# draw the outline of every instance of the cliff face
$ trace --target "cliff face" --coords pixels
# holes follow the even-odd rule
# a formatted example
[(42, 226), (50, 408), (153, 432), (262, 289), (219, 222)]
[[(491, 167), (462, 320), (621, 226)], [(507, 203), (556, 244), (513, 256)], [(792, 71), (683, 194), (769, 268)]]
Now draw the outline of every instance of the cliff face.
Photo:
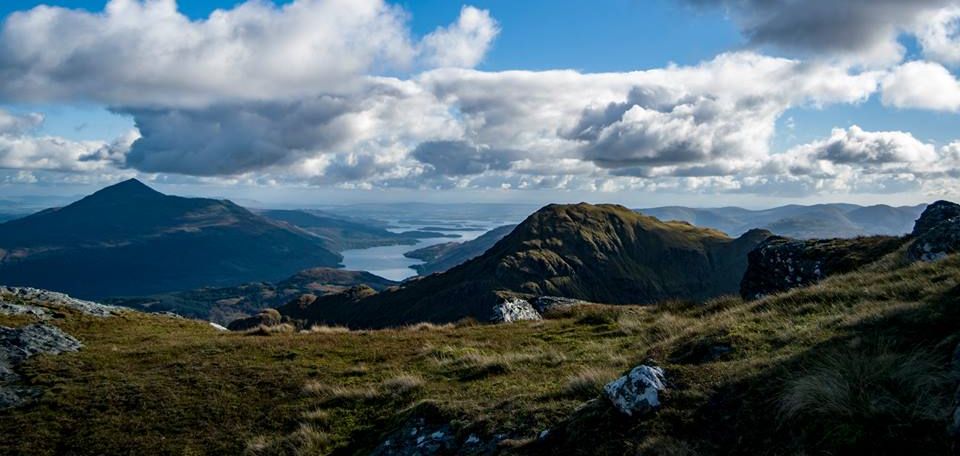
[(748, 255), (748, 266), (741, 282), (740, 293), (745, 299), (754, 299), (767, 295), (815, 283), (826, 277), (834, 274), (848, 272), (870, 263), (897, 249), (906, 241), (902, 238), (877, 236), (850, 239), (808, 240), (797, 240), (781, 237), (774, 237), (767, 240)]

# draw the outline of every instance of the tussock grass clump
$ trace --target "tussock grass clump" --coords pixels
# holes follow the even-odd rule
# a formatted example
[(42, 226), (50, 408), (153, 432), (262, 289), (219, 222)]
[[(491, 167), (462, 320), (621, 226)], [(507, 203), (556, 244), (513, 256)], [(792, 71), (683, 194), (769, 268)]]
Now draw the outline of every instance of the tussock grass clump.
[(407, 395), (422, 388), (425, 384), (423, 378), (417, 375), (405, 374), (401, 374), (383, 381), (380, 386), (380, 390), (385, 393), (395, 396), (402, 396)]
[(451, 330), (455, 328), (456, 326), (450, 323), (444, 324), (436, 324), (428, 322), (422, 322), (415, 324), (406, 326), (400, 329), (410, 331), (440, 331)]
[(309, 329), (302, 331), (306, 333), (321, 334), (342, 334), (352, 332), (349, 328), (342, 326), (313, 325)]
[(346, 387), (348, 386), (334, 386), (316, 381), (310, 381), (305, 384), (303, 388), (304, 393), (309, 395), (318, 397), (322, 400), (328, 402), (348, 402), (362, 400), (369, 400), (379, 397), (380, 393), (375, 388), (368, 386)]
[(309, 381), (303, 387), (303, 392), (308, 395), (317, 397), (326, 402), (346, 402), (375, 400), (390, 397), (397, 397), (406, 396), (420, 389), (426, 384), (421, 376), (403, 373), (385, 380), (374, 386), (369, 385), (351, 386), (331, 385), (317, 381)]
[(582, 399), (590, 399), (602, 393), (604, 385), (618, 377), (617, 372), (611, 369), (585, 368), (578, 373), (567, 378), (566, 383), (562, 392), (565, 396)]
[(255, 328), (245, 331), (243, 334), (257, 336), (268, 336), (280, 334), (291, 334), (296, 332), (296, 329), (293, 325), (286, 323), (275, 325), (261, 325)]
[(307, 411), (302, 414), (303, 419), (309, 421), (318, 425), (328, 425), (331, 419), (331, 415), (329, 411), (321, 408), (311, 410)]
[(522, 366), (558, 366), (567, 361), (567, 356), (557, 350), (536, 348), (526, 351), (499, 353), (488, 353), (472, 347), (461, 347), (444, 346), (440, 347), (425, 347), (426, 353), (439, 365), (446, 368), (452, 373), (456, 374), (463, 380), (474, 380), (496, 375), (509, 373)]
[(799, 377), (788, 381), (779, 402), (783, 421), (804, 430), (804, 436), (827, 448), (883, 448), (891, 442), (918, 440), (923, 436), (916, 429), (945, 421), (949, 411), (952, 380), (943, 361), (925, 351), (898, 352), (883, 344), (872, 348), (832, 351), (810, 362)]
[(280, 438), (272, 438), (261, 436), (252, 439), (243, 454), (249, 456), (309, 456), (327, 454), (332, 448), (332, 440), (330, 435), (311, 424), (302, 423), (294, 432)]

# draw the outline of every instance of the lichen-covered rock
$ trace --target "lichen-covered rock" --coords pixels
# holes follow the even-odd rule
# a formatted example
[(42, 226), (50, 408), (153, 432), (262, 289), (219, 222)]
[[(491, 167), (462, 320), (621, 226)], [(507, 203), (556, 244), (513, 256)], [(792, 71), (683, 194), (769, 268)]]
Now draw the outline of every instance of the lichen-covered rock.
[(945, 220), (934, 226), (928, 229), (918, 236), (910, 246), (907, 253), (908, 258), (912, 261), (935, 261), (945, 257), (950, 254), (960, 252), (960, 216)]
[(79, 350), (83, 346), (77, 339), (65, 333), (55, 326), (44, 324), (33, 324), (18, 328), (0, 327), (0, 353), (8, 359), (16, 363), (28, 358), (37, 354), (57, 354)]
[(931, 204), (923, 211), (920, 217), (915, 223), (911, 236), (917, 237), (921, 236), (943, 222), (960, 217), (960, 205), (952, 202), (940, 200)]
[(541, 320), (542, 316), (537, 311), (528, 301), (517, 298), (509, 298), (493, 307), (493, 316), (490, 320), (497, 323), (509, 323), (518, 321)]
[(60, 307), (69, 308), (83, 313), (89, 315), (101, 317), (109, 317), (123, 310), (119, 307), (106, 305), (84, 300), (73, 298), (66, 294), (57, 292), (27, 287), (14, 287), (0, 286), (0, 299), (6, 297), (5, 301), (16, 300), (29, 303), (39, 303), (47, 307)]
[(551, 310), (558, 310), (588, 303), (585, 301), (577, 299), (553, 296), (538, 296), (532, 303), (534, 307), (541, 315)]
[(906, 241), (902, 238), (883, 236), (877, 236), (848, 239), (797, 240), (776, 236), (768, 239), (748, 254), (748, 266), (741, 282), (740, 293), (746, 299), (756, 299), (763, 296), (813, 284), (833, 274), (849, 272), (875, 261), (898, 248)]
[(19, 384), (20, 377), (14, 372), (15, 367), (30, 357), (40, 354), (56, 355), (65, 352), (78, 351), (82, 346), (81, 342), (54, 326), (43, 324), (33, 324), (19, 328), (0, 327), (0, 409), (17, 406), (38, 393), (34, 388), (29, 388)]
[(370, 455), (376, 456), (399, 455), (422, 455), (455, 454), (458, 447), (456, 436), (449, 425), (429, 425), (424, 418), (417, 418), (410, 421), (399, 429), (388, 436)]
[(659, 392), (665, 389), (664, 371), (658, 366), (641, 365), (634, 368), (626, 375), (605, 385), (604, 390), (606, 396), (618, 411), (629, 416), (639, 416), (657, 409), (660, 405)]
[(41, 307), (27, 305), (23, 305), (5, 302), (0, 299), (0, 315), (26, 315), (35, 317), (39, 319), (45, 319), (49, 318), (50, 314), (47, 310)]

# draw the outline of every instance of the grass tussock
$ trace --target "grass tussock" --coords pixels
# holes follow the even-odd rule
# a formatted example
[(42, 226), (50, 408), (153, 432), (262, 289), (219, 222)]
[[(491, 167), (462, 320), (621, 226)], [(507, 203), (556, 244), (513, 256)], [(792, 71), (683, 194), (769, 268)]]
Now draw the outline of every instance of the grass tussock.
[(349, 328), (342, 326), (313, 325), (309, 329), (302, 331), (306, 333), (317, 334), (342, 334), (352, 332)]
[(425, 383), (422, 377), (417, 375), (405, 374), (401, 374), (383, 381), (380, 386), (380, 391), (393, 396), (404, 396), (419, 390), (424, 387)]
[(296, 329), (293, 325), (286, 323), (275, 325), (261, 325), (255, 328), (243, 332), (243, 334), (254, 336), (269, 336), (283, 334), (292, 334), (296, 332)]
[(311, 424), (302, 423), (294, 432), (280, 438), (273, 438), (265, 436), (259, 436), (251, 440), (243, 454), (249, 456), (310, 456), (328, 454), (332, 448), (332, 439), (328, 433)]
[(369, 386), (354, 386), (354, 387), (330, 385), (317, 381), (309, 381), (302, 387), (305, 394), (316, 397), (326, 402), (349, 402), (375, 399), (380, 396), (380, 392), (374, 388)]
[(490, 353), (473, 347), (461, 348), (446, 345), (439, 347), (428, 347), (424, 350), (434, 362), (464, 380), (474, 380), (508, 373), (519, 367), (535, 365), (559, 366), (568, 360), (565, 354), (553, 349), (543, 349), (539, 348), (527, 351), (515, 351), (496, 353)]
[(567, 377), (563, 392), (566, 396), (585, 400), (593, 398), (601, 394), (605, 385), (619, 376), (618, 372), (611, 369), (587, 368), (571, 376)]
[(783, 421), (809, 434), (816, 433), (816, 444), (834, 448), (865, 448), (890, 440), (918, 438), (917, 428), (945, 422), (951, 407), (950, 387), (954, 382), (943, 360), (924, 350), (900, 352), (885, 344), (876, 347), (833, 351), (809, 362), (798, 377), (788, 380), (780, 401), (780, 410)]
[(302, 390), (306, 395), (318, 398), (323, 402), (340, 402), (369, 401), (407, 396), (421, 389), (425, 384), (423, 378), (417, 375), (409, 374), (399, 374), (393, 377), (384, 380), (376, 385), (358, 385), (352, 386), (332, 385), (317, 381), (310, 381), (304, 384)]
[(423, 322), (415, 324), (406, 326), (401, 329), (411, 331), (448, 331), (453, 329), (457, 326), (451, 323), (443, 324), (438, 324), (427, 322)]

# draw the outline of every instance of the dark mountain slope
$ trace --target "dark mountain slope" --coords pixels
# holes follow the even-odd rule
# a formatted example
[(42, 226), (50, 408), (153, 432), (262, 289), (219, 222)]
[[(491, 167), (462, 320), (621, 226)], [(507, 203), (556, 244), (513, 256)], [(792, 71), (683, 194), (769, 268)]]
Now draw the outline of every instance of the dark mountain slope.
[(737, 240), (715, 230), (698, 228), (682, 222), (663, 222), (616, 205), (550, 205), (536, 212), (484, 254), (448, 271), (413, 281), (401, 288), (358, 299), (352, 296), (333, 295), (305, 309), (302, 304), (298, 313), (311, 323), (344, 324), (357, 327), (383, 327), (422, 321), (445, 322), (467, 317), (486, 319), (491, 316), (493, 306), (506, 296), (560, 296), (606, 303), (648, 303), (669, 298), (700, 299), (737, 292), (740, 278), (747, 265), (746, 254), (770, 234), (754, 230)]
[(280, 280), (300, 270), (320, 266), (337, 266), (341, 257), (325, 248), (320, 239), (302, 230), (270, 221), (228, 201), (163, 195), (134, 179), (106, 188), (65, 207), (45, 210), (27, 217), (0, 224), (0, 284), (27, 285), (57, 290), (88, 298), (122, 295), (138, 295), (264, 280)]

